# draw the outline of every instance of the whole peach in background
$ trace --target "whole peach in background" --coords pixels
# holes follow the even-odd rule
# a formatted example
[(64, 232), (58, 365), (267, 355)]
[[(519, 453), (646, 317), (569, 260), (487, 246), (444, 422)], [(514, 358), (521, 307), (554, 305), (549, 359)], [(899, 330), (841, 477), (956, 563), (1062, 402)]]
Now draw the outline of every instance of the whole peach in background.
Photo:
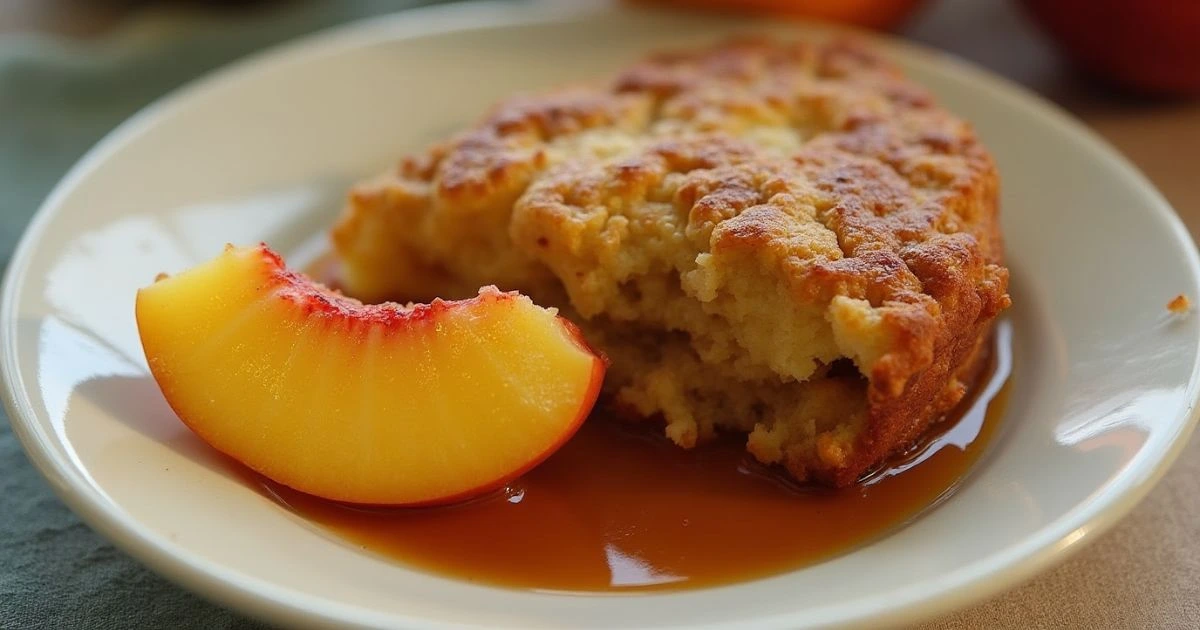
[(747, 11), (846, 24), (875, 29), (892, 29), (908, 18), (925, 0), (638, 0), (642, 2), (654, 2), (684, 8), (696, 8), (729, 11)]
[(1054, 40), (1065, 55), (1084, 70), (1100, 78), (1130, 89), (1159, 94), (1200, 95), (1200, 0), (1021, 0), (1026, 9)]

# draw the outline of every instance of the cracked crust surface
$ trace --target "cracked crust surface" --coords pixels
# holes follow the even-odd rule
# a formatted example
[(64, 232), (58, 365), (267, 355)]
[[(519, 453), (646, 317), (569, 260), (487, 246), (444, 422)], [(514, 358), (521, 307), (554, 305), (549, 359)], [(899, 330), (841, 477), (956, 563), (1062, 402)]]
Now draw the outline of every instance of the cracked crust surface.
[(355, 188), (332, 238), (345, 266), (347, 292), (367, 300), (458, 297), (489, 283), (528, 292), (541, 303), (560, 306), (614, 362), (607, 387), (617, 402), (640, 415), (665, 419), (668, 436), (687, 448), (722, 431), (745, 432), (749, 451), (764, 462), (783, 464), (794, 477), (844, 486), (914, 440), (963, 396), (993, 318), (1009, 304), (997, 212), (998, 179), (992, 160), (969, 126), (936, 105), (931, 97), (867, 47), (851, 41), (780, 43), (739, 39), (704, 50), (656, 54), (606, 82), (508, 99), (466, 132)]

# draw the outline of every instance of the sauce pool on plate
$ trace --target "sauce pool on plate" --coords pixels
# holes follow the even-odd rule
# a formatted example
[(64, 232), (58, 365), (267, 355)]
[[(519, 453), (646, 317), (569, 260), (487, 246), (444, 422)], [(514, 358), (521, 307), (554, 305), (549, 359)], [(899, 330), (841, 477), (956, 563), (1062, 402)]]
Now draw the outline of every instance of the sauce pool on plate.
[(461, 505), (415, 509), (363, 508), (332, 503), (263, 480), (266, 493), (293, 511), (356, 546), (411, 567), (477, 583), (538, 590), (589, 592), (642, 591), (706, 587), (768, 576), (814, 564), (878, 538), (931, 508), (953, 491), (996, 434), (1004, 406), (1011, 363), (1008, 322), (998, 324), (989, 363), (969, 398), (920, 444), (853, 487), (835, 491), (795, 486), (745, 453), (743, 444), (730, 440), (685, 451), (668, 442), (654, 423), (632, 423), (608, 416), (599, 407), (575, 437), (547, 461), (500, 492)]

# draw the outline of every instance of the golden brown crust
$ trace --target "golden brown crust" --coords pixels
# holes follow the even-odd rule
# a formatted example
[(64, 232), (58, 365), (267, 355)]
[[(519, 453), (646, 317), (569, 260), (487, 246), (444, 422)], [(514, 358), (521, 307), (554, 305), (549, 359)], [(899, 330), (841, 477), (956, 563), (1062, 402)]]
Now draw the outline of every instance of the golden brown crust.
[[(491, 282), (547, 295), (564, 289), (576, 314), (684, 332), (697, 342), (702, 361), (716, 363), (723, 342), (740, 346), (746, 374), (774, 373), (785, 382), (803, 382), (841, 356), (852, 359), (868, 380), (866, 424), (848, 443), (829, 431), (814, 441), (821, 464), (783, 459), (793, 474), (845, 486), (896, 449), (904, 448), (962, 396), (965, 387), (955, 376), (968, 371), (993, 318), (1009, 304), (997, 212), (998, 179), (993, 162), (968, 125), (936, 106), (930, 96), (866, 47), (850, 41), (780, 44), (762, 40), (737, 40), (703, 51), (654, 55), (604, 84), (512, 99), (497, 106), (475, 129), (402, 164), (398, 172), (360, 188), (333, 236), (340, 252), (359, 273), (358, 292), (368, 299), (424, 297), (418, 277), (438, 278), (439, 287)], [(777, 322), (736, 308), (763, 293), (783, 296), (783, 308), (825, 332), (804, 356), (783, 355), (749, 333)], [(380, 244), (365, 235), (383, 222), (393, 226)], [(715, 320), (734, 341), (712, 335)], [(369, 277), (383, 267), (390, 278)]]

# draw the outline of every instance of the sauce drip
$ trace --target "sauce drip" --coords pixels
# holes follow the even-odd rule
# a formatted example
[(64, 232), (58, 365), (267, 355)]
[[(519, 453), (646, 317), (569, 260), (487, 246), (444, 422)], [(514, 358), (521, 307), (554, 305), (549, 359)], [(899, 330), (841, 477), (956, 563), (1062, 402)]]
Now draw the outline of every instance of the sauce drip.
[(263, 488), (277, 501), (356, 546), (416, 568), (479, 583), (537, 590), (588, 592), (640, 591), (699, 588), (769, 576), (826, 560), (886, 534), (940, 502), (957, 487), (996, 433), (1004, 407), (1011, 364), (1009, 324), (997, 324), (993, 353), (972, 394), (918, 445), (853, 487), (837, 491), (799, 487), (746, 455), (742, 442), (731, 439), (685, 451), (668, 442), (653, 423), (625, 423), (598, 410), (559, 452), (502, 491), (459, 506), (418, 509), (365, 509), (324, 501), (263, 480)]

